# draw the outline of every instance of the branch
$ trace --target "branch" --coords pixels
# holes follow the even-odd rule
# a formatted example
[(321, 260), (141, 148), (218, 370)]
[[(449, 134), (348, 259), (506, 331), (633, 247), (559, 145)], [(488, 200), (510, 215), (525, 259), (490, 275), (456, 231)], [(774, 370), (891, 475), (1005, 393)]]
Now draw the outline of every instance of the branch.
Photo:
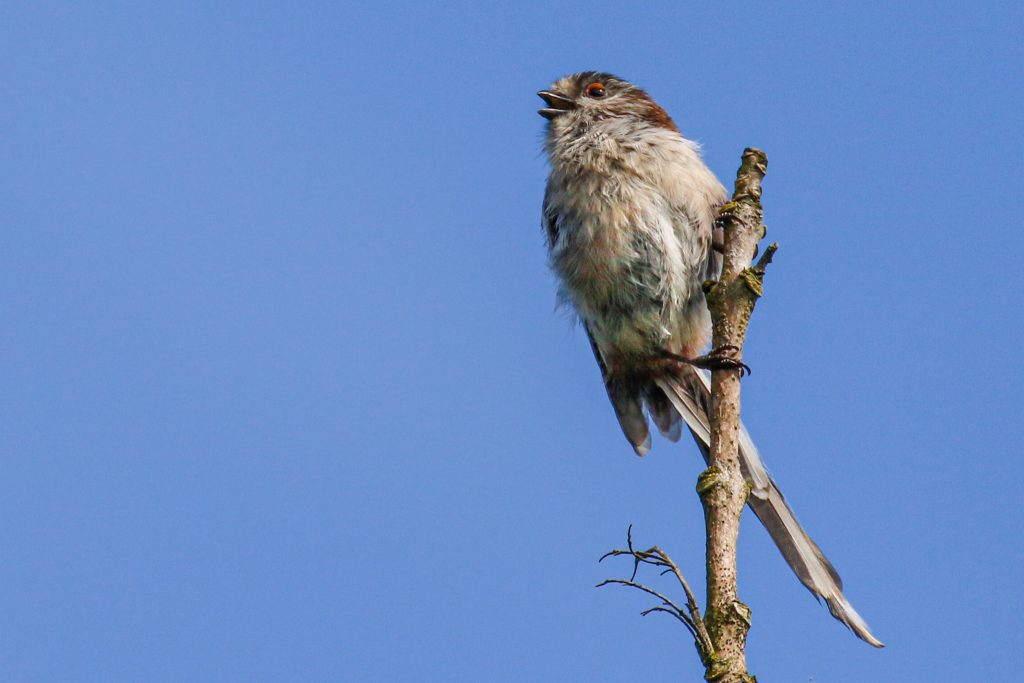
[[(702, 617), (693, 592), (679, 568), (667, 553), (656, 545), (646, 550), (636, 550), (633, 546), (630, 526), (627, 533), (627, 550), (613, 549), (600, 558), (599, 562), (608, 557), (628, 555), (634, 559), (633, 573), (630, 579), (607, 579), (598, 584), (597, 587), (613, 584), (624, 585), (638, 589), (661, 600), (661, 605), (650, 608), (641, 612), (642, 617), (653, 612), (663, 612), (671, 615), (684, 624), (692, 636), (702, 662), (709, 671), (716, 660), (712, 642)], [(668, 597), (642, 584), (635, 582), (637, 571), (641, 564), (645, 564), (663, 568), (662, 574), (672, 572), (685, 593), (687, 601), (685, 610)]]
[[(704, 619), (720, 668), (715, 679), (721, 683), (746, 683), (752, 680), (746, 668), (745, 645), (750, 623), (750, 609), (738, 599), (736, 557), (740, 518), (749, 491), (742, 474), (738, 450), (741, 368), (714, 369), (712, 377), (710, 424), (711, 436), (709, 467), (699, 478), (697, 488), (705, 511), (707, 554), (707, 612)], [(750, 265), (765, 229), (762, 223), (761, 182), (766, 172), (767, 158), (760, 150), (747, 148), (737, 175), (733, 198), (720, 209), (719, 221), (724, 233), (722, 274), (718, 281), (706, 283), (705, 291), (713, 325), (713, 353), (728, 354), (741, 364), (746, 331), (755, 303), (762, 293), (765, 270), (779, 246), (774, 243), (767, 248), (755, 267)]]

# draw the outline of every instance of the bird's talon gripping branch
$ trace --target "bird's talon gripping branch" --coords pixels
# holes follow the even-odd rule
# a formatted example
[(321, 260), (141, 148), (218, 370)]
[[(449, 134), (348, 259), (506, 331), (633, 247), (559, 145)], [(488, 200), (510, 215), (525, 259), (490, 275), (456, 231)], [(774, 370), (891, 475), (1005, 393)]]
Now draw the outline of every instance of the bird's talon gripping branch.
[(739, 377), (752, 374), (751, 367), (745, 364), (745, 362), (726, 353), (726, 349), (737, 350), (735, 346), (722, 346), (705, 355), (698, 356), (691, 361), (691, 365), (695, 367), (713, 371), (718, 370), (739, 370)]
[(740, 369), (741, 376), (753, 374), (751, 368), (740, 360), (735, 358), (731, 355), (739, 351), (738, 347), (731, 345), (724, 345), (712, 350), (709, 354), (691, 358), (665, 351), (665, 357), (675, 362), (709, 370)]
[(691, 364), (695, 366), (713, 371), (718, 370), (739, 369), (741, 377), (752, 373), (751, 368), (740, 360), (724, 355), (720, 355), (716, 350), (711, 353), (691, 360)]

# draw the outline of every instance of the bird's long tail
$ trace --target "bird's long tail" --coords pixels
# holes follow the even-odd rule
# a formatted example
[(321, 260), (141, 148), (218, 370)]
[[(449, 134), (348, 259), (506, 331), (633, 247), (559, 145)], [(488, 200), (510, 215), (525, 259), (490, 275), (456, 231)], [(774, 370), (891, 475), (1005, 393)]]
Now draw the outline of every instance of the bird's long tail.
[[(832, 615), (852, 630), (859, 638), (876, 647), (884, 647), (872, 634), (870, 628), (843, 595), (841, 578), (817, 545), (800, 525), (779, 489), (766, 470), (757, 450), (745, 428), (741, 425), (739, 456), (743, 474), (750, 486), (748, 504), (765, 527), (787, 562), (800, 580), (818, 599), (824, 599)], [(710, 404), (710, 383), (707, 374), (685, 365), (677, 376), (658, 378), (644, 397), (654, 422), (667, 436), (679, 438), (679, 416), (688, 425), (707, 462), (710, 450), (710, 427), (708, 415)]]

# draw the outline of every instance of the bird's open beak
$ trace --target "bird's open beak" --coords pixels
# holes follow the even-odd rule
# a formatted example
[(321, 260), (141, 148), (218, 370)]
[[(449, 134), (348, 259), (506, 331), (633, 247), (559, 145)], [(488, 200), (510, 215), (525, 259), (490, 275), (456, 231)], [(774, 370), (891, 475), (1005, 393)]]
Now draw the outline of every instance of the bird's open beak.
[(575, 108), (576, 106), (572, 99), (560, 94), (549, 91), (541, 91), (536, 94), (543, 99), (549, 107), (538, 110), (539, 114), (549, 120), (554, 118), (559, 115)]

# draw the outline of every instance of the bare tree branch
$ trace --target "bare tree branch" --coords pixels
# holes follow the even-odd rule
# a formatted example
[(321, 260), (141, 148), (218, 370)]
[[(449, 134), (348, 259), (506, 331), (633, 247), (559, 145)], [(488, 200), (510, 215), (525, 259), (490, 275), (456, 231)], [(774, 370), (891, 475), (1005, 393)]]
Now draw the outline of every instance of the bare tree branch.
[[(740, 430), (740, 381), (743, 369), (717, 369), (712, 372), (711, 445), (708, 469), (700, 476), (697, 488), (705, 511), (707, 572), (707, 609), (705, 621), (720, 668), (715, 679), (721, 683), (747, 683), (753, 679), (747, 671), (745, 656), (746, 637), (750, 626), (750, 610), (738, 598), (736, 556), (740, 518), (749, 492), (740, 467), (738, 447)], [(763, 275), (778, 246), (773, 244), (767, 248), (756, 266), (749, 266), (764, 233), (760, 200), (761, 182), (767, 170), (767, 157), (759, 150), (747, 148), (737, 174), (733, 198), (720, 210), (720, 223), (724, 232), (723, 271), (718, 281), (706, 283), (705, 291), (713, 324), (713, 352), (727, 353), (741, 363), (746, 331), (756, 302), (763, 292)]]

